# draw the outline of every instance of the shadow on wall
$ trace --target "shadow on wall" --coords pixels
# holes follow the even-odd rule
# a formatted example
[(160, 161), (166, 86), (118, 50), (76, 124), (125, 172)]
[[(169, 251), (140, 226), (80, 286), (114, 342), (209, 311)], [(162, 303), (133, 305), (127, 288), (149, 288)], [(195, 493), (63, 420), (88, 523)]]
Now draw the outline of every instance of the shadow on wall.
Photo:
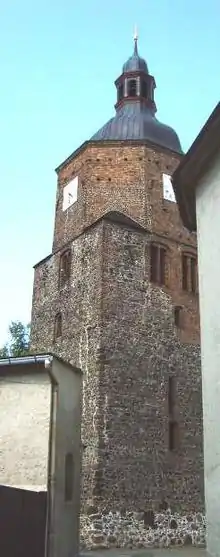
[(41, 557), (44, 555), (46, 523), (47, 492), (34, 492), (27, 490), (19, 489), (11, 487), (0, 486), (0, 555), (6, 557)]

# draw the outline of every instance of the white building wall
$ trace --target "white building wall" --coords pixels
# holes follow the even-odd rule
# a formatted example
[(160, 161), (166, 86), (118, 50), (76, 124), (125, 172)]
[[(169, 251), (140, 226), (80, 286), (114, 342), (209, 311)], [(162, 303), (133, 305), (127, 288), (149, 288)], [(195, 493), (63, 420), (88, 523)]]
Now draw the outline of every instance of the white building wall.
[(198, 243), (199, 271), (200, 308), (201, 324), (201, 343), (203, 387), (204, 439), (205, 481), (206, 510), (208, 526), (207, 531), (207, 541), (209, 554), (220, 557), (220, 152), (211, 169), (203, 178), (197, 189), (197, 198), (196, 202)]
[(0, 378), (0, 407), (1, 411), (0, 430), (0, 484), (21, 488), (42, 491), (47, 489), (47, 476), (49, 441), (50, 411), (51, 385), (47, 374), (31, 374), (27, 375), (7, 376)]
[[(58, 385), (58, 402), (56, 406), (56, 411), (53, 419), (51, 439), (54, 450), (54, 455), (53, 464), (51, 470), (52, 487), (50, 497), (50, 515), (51, 519), (49, 537), (50, 546), (49, 557), (66, 557), (78, 555), (79, 549), (79, 527), (80, 505), (80, 483), (81, 461), (81, 418), (82, 396), (82, 373), (75, 371), (67, 364), (54, 358), (52, 365), (52, 373)], [(73, 458), (72, 477), (72, 499), (65, 502), (65, 459), (67, 454), (72, 454)]]

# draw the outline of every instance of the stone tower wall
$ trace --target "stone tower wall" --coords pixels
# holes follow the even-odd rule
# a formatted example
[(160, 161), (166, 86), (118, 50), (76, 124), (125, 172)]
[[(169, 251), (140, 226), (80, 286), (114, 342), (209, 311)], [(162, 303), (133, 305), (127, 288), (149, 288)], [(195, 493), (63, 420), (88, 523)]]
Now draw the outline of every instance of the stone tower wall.
[[(70, 281), (60, 290), (59, 286), (59, 273), (60, 251), (52, 255), (38, 264), (35, 271), (32, 312), (31, 341), (31, 348), (32, 352), (51, 351), (60, 356), (65, 360), (83, 369), (83, 410), (82, 441), (86, 448), (83, 461), (83, 489), (86, 493), (86, 497), (89, 501), (92, 497), (95, 471), (97, 467), (98, 449), (98, 436), (97, 421), (99, 417), (99, 370), (97, 365), (100, 349), (100, 318), (101, 296), (101, 264), (102, 242), (102, 223), (95, 228), (91, 228), (86, 235), (81, 236), (69, 244), (72, 256)], [(54, 336), (54, 327), (56, 314), (61, 311), (62, 315), (62, 336), (55, 341)]]
[[(203, 504), (202, 423), (198, 296), (182, 291), (181, 274), (181, 252), (196, 253), (196, 238), (182, 227), (176, 204), (163, 199), (162, 173), (171, 174), (178, 162), (178, 156), (142, 145), (118, 144), (98, 145), (89, 144), (59, 169), (53, 254), (36, 266), (34, 286), (31, 336), (33, 350), (51, 350), (84, 370), (84, 387), (83, 442), (84, 446), (82, 503), (95, 502), (100, 507), (138, 509), (151, 505), (157, 506), (164, 496), (174, 507), (201, 508)], [(164, 245), (167, 249), (166, 284), (163, 288), (150, 283), (149, 257), (151, 241)], [(174, 451), (168, 451), (168, 384), (170, 375), (175, 379), (175, 395), (174, 414), (178, 427), (179, 447)], [(67, 211), (62, 213), (62, 187), (77, 173), (79, 177), (78, 201)], [(63, 247), (71, 247), (71, 277), (63, 289), (59, 288), (59, 263)], [(62, 336), (54, 344), (54, 319), (59, 310), (62, 314)], [(183, 327), (177, 330), (174, 323), (174, 308), (181, 304), (183, 313)]]
[[(103, 460), (102, 466), (103, 476), (99, 480), (101, 501), (105, 507), (106, 502), (113, 501), (117, 509), (122, 507), (139, 510), (152, 505), (158, 506), (164, 497), (175, 509), (201, 509), (203, 504), (202, 406), (200, 363), (200, 350), (196, 340), (196, 330), (190, 343), (187, 333), (176, 328), (174, 322), (174, 305), (171, 284), (162, 289), (150, 283), (149, 250), (152, 235), (113, 223), (106, 223), (105, 232), (102, 343), (102, 372), (100, 376), (100, 399), (103, 403), (103, 432), (100, 431)], [(168, 392), (168, 383), (171, 376), (175, 382), (174, 417), (178, 425), (178, 449), (169, 451), (168, 431), (169, 425)], [(181, 254), (176, 245), (170, 241), (170, 249), (174, 274), (178, 275)], [(186, 318), (191, 310), (185, 308), (185, 325), (191, 323)], [(176, 282), (176, 298), (181, 287), (181, 282)], [(191, 302), (196, 310), (197, 300)]]

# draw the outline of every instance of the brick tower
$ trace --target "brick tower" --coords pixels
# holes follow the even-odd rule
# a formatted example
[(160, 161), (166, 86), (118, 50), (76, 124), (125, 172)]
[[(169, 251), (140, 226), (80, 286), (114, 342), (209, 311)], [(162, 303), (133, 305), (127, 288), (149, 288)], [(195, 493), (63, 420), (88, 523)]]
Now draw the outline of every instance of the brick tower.
[(136, 37), (133, 54), (124, 65), (122, 73), (115, 83), (117, 91), (116, 114), (107, 124), (79, 148), (56, 169), (58, 179), (53, 247), (50, 255), (35, 266), (31, 341), (33, 350), (51, 350), (82, 369), (84, 376), (82, 440), (84, 448), (83, 459), (82, 503), (95, 503), (99, 508), (136, 510), (144, 508), (148, 505), (156, 507), (165, 499), (175, 508), (198, 509), (203, 508), (203, 476), (202, 421), (196, 247), (196, 237), (182, 227), (169, 176), (181, 160), (182, 152), (177, 134), (169, 127), (159, 122), (155, 117), (156, 109), (154, 98), (155, 80), (150, 74), (146, 62), (139, 56)]

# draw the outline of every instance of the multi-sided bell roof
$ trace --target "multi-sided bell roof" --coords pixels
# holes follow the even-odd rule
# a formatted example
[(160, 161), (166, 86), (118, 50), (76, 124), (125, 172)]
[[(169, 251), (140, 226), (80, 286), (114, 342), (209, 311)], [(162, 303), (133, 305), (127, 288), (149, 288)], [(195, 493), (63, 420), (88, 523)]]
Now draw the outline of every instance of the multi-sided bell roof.
[(134, 51), (132, 56), (124, 64), (121, 76), (117, 79), (115, 83), (117, 90), (117, 102), (115, 106), (116, 110), (115, 116), (110, 120), (91, 138), (93, 141), (106, 140), (146, 140), (158, 145), (169, 149), (178, 153), (182, 153), (181, 145), (177, 134), (172, 128), (162, 123), (155, 117), (156, 107), (154, 100), (154, 90), (156, 86), (154, 78), (149, 73), (146, 61), (139, 56), (137, 45), (137, 35), (134, 40)]

